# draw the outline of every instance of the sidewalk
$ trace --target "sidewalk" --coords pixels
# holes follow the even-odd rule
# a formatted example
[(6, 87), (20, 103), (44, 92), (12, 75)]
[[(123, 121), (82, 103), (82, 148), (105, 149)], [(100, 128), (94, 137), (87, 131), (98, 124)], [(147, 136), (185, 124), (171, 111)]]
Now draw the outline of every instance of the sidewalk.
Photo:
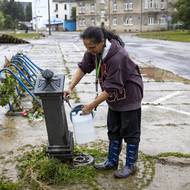
[[(142, 135), (140, 147), (140, 151), (146, 154), (153, 155), (166, 152), (171, 152), (190, 153), (190, 140), (189, 136), (190, 132), (190, 85), (181, 83), (177, 81), (167, 81), (159, 82), (144, 76), (144, 98), (142, 104)], [(51, 69), (56, 74), (62, 73), (66, 75), (65, 89), (67, 88), (69, 80), (77, 67), (77, 63), (81, 60), (84, 50), (82, 43), (74, 36), (71, 40), (66, 41), (68, 33), (64, 39), (65, 40), (59, 40), (58, 36), (55, 40), (53, 36), (43, 40), (33, 41), (28, 50), (27, 54), (31, 59), (35, 63), (44, 69)], [(179, 159), (174, 159), (171, 166), (167, 160), (164, 166), (161, 162), (156, 164), (156, 169), (154, 178), (151, 184), (145, 190), (186, 190), (190, 189), (190, 160)], [(1, 137), (6, 134), (3, 130), (0, 130), (0, 144), (4, 143), (4, 147), (0, 149), (0, 153), (4, 153), (15, 149), (15, 147), (27, 144), (38, 144), (46, 142), (47, 140), (44, 121), (38, 124), (34, 124), (34, 128), (28, 128), (26, 120), (21, 121), (22, 125), (18, 125), (18, 117), (14, 119), (15, 126), (11, 130), (15, 133), (12, 138), (5, 139)], [(87, 103), (95, 97), (95, 87), (94, 83), (95, 77), (94, 73), (86, 76), (77, 87), (77, 95), (80, 99), (80, 103), (83, 104)], [(105, 127), (106, 123), (106, 117), (107, 107), (106, 103), (102, 103), (98, 108), (95, 114), (95, 123), (97, 139), (101, 139), (107, 141), (107, 131)], [(6, 128), (3, 114), (5, 110), (1, 109), (0, 114), (1, 121), (0, 124), (0, 128)], [(69, 106), (66, 104), (64, 105), (68, 116), (70, 111)], [(180, 162), (185, 163), (187, 162), (186, 167), (180, 167)], [(73, 130), (70, 122), (68, 118), (69, 129)], [(15, 47), (14, 51), (18, 51), (19, 47)], [(71, 105), (75, 105), (74, 101), (71, 101)], [(6, 51), (4, 50), (3, 54), (6, 55)], [(146, 66), (141, 63), (141, 67)], [(0, 54), (2, 60), (2, 51)]]

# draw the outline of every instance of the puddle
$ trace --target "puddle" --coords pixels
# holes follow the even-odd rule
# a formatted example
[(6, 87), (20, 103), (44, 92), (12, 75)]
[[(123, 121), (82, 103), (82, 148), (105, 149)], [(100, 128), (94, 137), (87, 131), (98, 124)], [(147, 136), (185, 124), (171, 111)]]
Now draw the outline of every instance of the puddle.
[(144, 67), (140, 68), (140, 69), (143, 76), (154, 80), (157, 82), (181, 82), (186, 84), (190, 84), (190, 80), (177, 75), (169, 71), (165, 70), (155, 67)]
[(5, 143), (11, 141), (13, 141), (16, 136), (15, 122), (14, 118), (10, 117), (9, 119), (9, 117), (5, 117), (4, 120), (3, 124), (2, 122), (2, 127), (0, 129), (2, 132), (1, 141), (3, 141)]

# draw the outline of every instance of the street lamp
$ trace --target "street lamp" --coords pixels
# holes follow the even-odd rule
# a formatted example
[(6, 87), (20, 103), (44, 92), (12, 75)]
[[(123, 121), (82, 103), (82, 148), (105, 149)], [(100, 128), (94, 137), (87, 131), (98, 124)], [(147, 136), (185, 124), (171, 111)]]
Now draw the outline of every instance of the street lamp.
[(50, 0), (48, 0), (48, 16), (49, 30), (49, 35), (51, 35), (51, 28), (50, 15)]

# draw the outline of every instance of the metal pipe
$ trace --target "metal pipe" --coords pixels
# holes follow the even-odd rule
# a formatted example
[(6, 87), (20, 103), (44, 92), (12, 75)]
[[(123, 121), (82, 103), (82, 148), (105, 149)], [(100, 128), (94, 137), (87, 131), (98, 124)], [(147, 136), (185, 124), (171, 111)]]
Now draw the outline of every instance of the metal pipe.
[(20, 76), (24, 77), (24, 78), (28, 83), (30, 86), (34, 88), (34, 86), (31, 82), (30, 80), (29, 82), (29, 80), (24, 74), (18, 66), (13, 63), (10, 65), (13, 66), (15, 68), (17, 68), (15, 69), (19, 72)]

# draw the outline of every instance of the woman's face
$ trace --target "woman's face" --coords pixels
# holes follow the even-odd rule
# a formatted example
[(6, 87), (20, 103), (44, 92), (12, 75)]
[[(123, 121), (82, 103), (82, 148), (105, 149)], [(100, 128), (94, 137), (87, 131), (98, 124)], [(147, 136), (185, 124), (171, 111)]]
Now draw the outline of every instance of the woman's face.
[(103, 41), (99, 43), (95, 43), (90, 39), (83, 39), (84, 46), (86, 47), (87, 51), (88, 51), (92, 54), (94, 54), (94, 55), (99, 53), (102, 52), (102, 51), (104, 47), (104, 41)]

